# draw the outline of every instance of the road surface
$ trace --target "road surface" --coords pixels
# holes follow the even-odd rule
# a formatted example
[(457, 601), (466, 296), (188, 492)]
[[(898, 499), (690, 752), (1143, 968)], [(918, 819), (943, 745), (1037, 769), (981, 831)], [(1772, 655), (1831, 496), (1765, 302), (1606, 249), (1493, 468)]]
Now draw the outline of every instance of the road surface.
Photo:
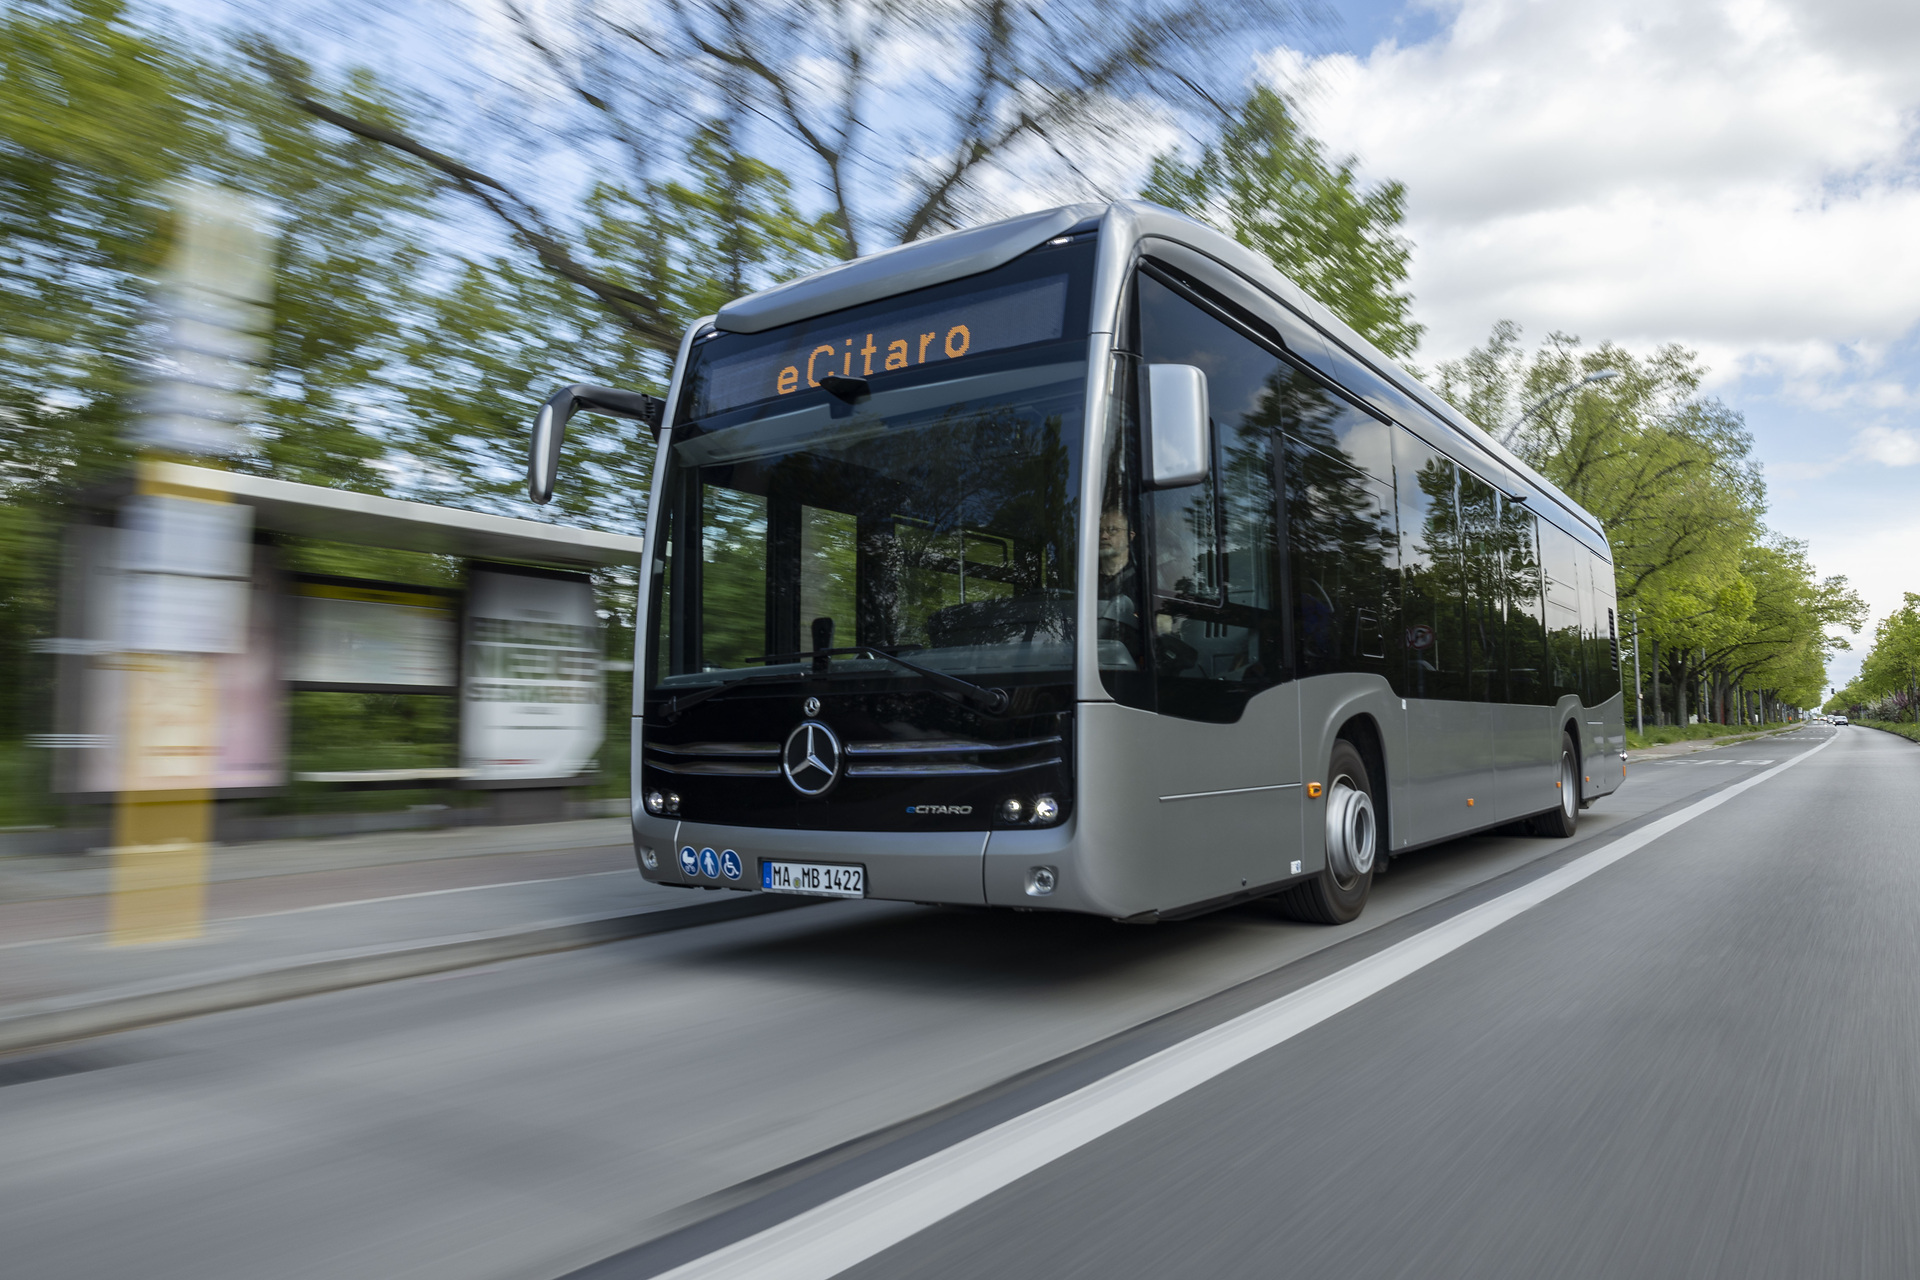
[(0, 1232), (8, 1277), (625, 1277), (738, 1274), (972, 1277), (1658, 1275), (1902, 1276), (1920, 1273), (1920, 844), (1920, 747), (1867, 729), (1816, 729), (1645, 765), (1586, 814), (1575, 841), (1477, 837), (1403, 859), (1355, 925), (1330, 930), (1278, 921), (1257, 905), (1165, 926), (849, 902), (177, 1023), (0, 1064)]

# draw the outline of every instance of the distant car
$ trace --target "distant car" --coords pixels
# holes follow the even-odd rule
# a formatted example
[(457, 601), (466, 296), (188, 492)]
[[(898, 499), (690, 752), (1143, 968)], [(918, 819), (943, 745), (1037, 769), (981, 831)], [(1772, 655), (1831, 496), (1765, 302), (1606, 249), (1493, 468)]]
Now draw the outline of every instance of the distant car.
[(1846, 725), (1849, 723), (1848, 718), (1844, 715), (1835, 715), (1829, 718), (1829, 722), (1836, 725)]

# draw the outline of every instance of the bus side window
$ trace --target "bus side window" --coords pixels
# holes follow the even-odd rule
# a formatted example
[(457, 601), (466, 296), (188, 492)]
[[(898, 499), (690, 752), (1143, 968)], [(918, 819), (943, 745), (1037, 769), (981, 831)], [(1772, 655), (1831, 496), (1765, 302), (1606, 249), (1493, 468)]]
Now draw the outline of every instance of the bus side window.
[(1549, 702), (1546, 635), (1543, 617), (1543, 597), (1535, 514), (1524, 505), (1501, 500), (1501, 559), (1507, 614), (1507, 702), (1538, 705)]
[(1373, 672), (1389, 676), (1388, 635), (1399, 626), (1392, 579), (1397, 560), (1392, 489), (1348, 463), (1346, 457), (1315, 448), (1290, 428), (1283, 436), (1288, 561), (1294, 600), (1297, 671), (1302, 675), (1349, 671)]
[(1144, 362), (1197, 365), (1206, 374), (1213, 433), (1212, 475), (1205, 483), (1146, 494), (1151, 592), (1150, 638), (1156, 707), (1162, 714), (1215, 722), (1235, 722), (1251, 696), (1286, 676), (1278, 586), (1279, 555), (1273, 441), (1277, 403), (1274, 390), (1292, 371), (1278, 356), (1157, 279), (1142, 274), (1137, 292), (1141, 351)]
[(1540, 523), (1542, 565), (1545, 579), (1545, 621), (1550, 659), (1547, 698), (1554, 701), (1569, 694), (1584, 696), (1585, 686), (1581, 617), (1580, 561), (1586, 554), (1572, 536), (1545, 520)]
[(1396, 429), (1394, 444), (1399, 525), (1406, 697), (1459, 700), (1466, 697), (1467, 672), (1463, 546), (1456, 499), (1457, 469), (1452, 461), (1404, 429)]
[(1583, 546), (1582, 551), (1587, 577), (1585, 632), (1587, 638), (1585, 669), (1587, 678), (1584, 699), (1588, 706), (1598, 706), (1621, 691), (1617, 649), (1617, 623), (1613, 618), (1614, 592), (1612, 582), (1612, 567)]
[(1504, 651), (1505, 647), (1504, 601), (1500, 581), (1497, 498), (1492, 486), (1470, 471), (1460, 471), (1458, 492), (1466, 570), (1463, 580), (1466, 630), (1465, 639), (1468, 681), (1467, 697), (1474, 701), (1505, 701)]

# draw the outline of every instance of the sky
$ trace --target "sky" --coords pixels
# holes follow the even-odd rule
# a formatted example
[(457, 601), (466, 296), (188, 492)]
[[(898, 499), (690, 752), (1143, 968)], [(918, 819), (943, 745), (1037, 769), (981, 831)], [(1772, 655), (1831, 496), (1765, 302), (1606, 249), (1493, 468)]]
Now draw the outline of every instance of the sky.
[[(1697, 351), (1712, 371), (1707, 390), (1744, 415), (1768, 480), (1770, 527), (1806, 542), (1822, 574), (1845, 574), (1879, 618), (1920, 586), (1920, 34), (1920, 3), (1599, 0), (1387, 2), (1335, 5), (1325, 30), (1257, 54), (1254, 74), (1294, 94), (1311, 129), (1335, 150), (1357, 156), (1362, 174), (1406, 183), (1415, 315), (1428, 329), (1416, 362), (1428, 368), (1483, 341), (1494, 320), (1514, 319), (1534, 341), (1555, 329), (1643, 352), (1672, 341)], [(1829, 667), (1833, 685), (1850, 679), (1871, 640), (1871, 624)]]

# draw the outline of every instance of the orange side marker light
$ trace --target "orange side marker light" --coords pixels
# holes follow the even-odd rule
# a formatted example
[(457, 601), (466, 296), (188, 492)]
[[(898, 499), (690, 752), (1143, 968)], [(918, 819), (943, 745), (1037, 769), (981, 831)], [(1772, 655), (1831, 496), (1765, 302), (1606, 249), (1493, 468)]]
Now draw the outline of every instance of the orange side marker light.
[(1309, 782), (1306, 789), (1309, 798), (1318, 798), (1322, 795), (1323, 787), (1321, 783), (1317, 782)]

